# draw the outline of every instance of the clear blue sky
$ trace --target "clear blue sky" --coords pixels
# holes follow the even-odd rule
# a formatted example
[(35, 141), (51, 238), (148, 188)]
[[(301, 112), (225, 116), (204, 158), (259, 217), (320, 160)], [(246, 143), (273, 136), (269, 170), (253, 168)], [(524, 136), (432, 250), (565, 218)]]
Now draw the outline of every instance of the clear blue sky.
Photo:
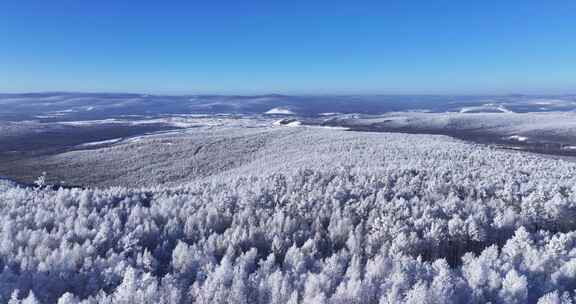
[(499, 0), (343, 1), (335, 0), (245, 1), (75, 0), (0, 0), (0, 92), (68, 90), (73, 91), (116, 91), (173, 93), (447, 93), (576, 92), (576, 0)]

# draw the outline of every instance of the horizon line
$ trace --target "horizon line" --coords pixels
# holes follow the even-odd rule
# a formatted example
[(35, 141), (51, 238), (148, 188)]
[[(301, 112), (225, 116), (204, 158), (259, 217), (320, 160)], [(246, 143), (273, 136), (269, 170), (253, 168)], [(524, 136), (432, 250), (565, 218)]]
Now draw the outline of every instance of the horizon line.
[(14, 95), (37, 94), (107, 94), (130, 95), (153, 96), (171, 96), (175, 97), (182, 96), (241, 96), (245, 97), (252, 96), (320, 96), (408, 96), (569, 96), (576, 95), (576, 92), (548, 93), (543, 92), (527, 93), (518, 92), (502, 93), (491, 92), (465, 93), (436, 93), (432, 92), (426, 93), (421, 92), (417, 93), (399, 92), (365, 93), (367, 92), (349, 93), (283, 93), (273, 92), (249, 93), (199, 92), (180, 93), (176, 92), (170, 93), (160, 93), (129, 91), (118, 91), (112, 90), (108, 91), (100, 90), (88, 90), (84, 91), (66, 90), (39, 90), (37, 91), (0, 91), (0, 95)]

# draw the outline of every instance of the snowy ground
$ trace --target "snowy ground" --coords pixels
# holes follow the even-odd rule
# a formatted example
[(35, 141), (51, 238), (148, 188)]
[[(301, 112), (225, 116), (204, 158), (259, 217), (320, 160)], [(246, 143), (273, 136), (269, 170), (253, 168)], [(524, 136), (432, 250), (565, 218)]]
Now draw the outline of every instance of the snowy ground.
[(264, 124), (258, 123), (243, 127), (229, 125), (207, 126), (139, 137), (45, 157), (42, 163), (52, 168), (47, 175), (75, 172), (68, 177), (75, 181), (90, 180), (101, 188), (74, 189), (24, 188), (0, 180), (0, 302), (25, 298), (26, 303), (80, 303), (247, 303), (536, 303), (556, 303), (555, 299), (574, 297), (576, 249), (576, 164), (471, 144), (443, 136), (361, 132), (316, 127)]
[(576, 133), (576, 112), (519, 113), (431, 113), (398, 112), (381, 115), (343, 115), (335, 116), (324, 120), (327, 122), (352, 126), (380, 126), (392, 129), (433, 130), (473, 131), (511, 136), (541, 137), (545, 134), (557, 138), (566, 139), (573, 138)]
[[(576, 118), (573, 112), (515, 113), (522, 105), (545, 107), (570, 106), (570, 100), (521, 99), (509, 104), (502, 100), (459, 104), (452, 113), (432, 113), (426, 109), (377, 115), (342, 114), (339, 108), (325, 110), (318, 116), (301, 115), (303, 104), (287, 104), (283, 96), (252, 97), (248, 103), (260, 106), (258, 114), (126, 116), (71, 119), (73, 111), (55, 110), (51, 119), (0, 122), (0, 175), (31, 182), (46, 171), (48, 186), (39, 178), (40, 187), (22, 185), (0, 178), (0, 303), (263, 303), (377, 304), (392, 303), (573, 303), (576, 297), (576, 163), (472, 142), (493, 143), (522, 148), (544, 146), (574, 154), (576, 150)], [(45, 96), (47, 103), (56, 101), (67, 106), (87, 100)], [(189, 97), (196, 106), (206, 105), (206, 99)], [(55, 189), (50, 183), (84, 186)], [(139, 104), (131, 99), (117, 107)], [(224, 100), (235, 105), (239, 97)]]
[[(340, 129), (339, 137), (366, 138), (368, 131), (446, 135), (459, 139), (506, 148), (566, 156), (576, 156), (576, 114), (568, 112), (530, 113), (436, 113), (396, 112), (382, 115), (338, 114), (325, 115), (319, 118), (309, 118), (296, 116), (240, 115), (174, 115), (157, 118), (112, 118), (101, 120), (55, 122), (1, 122), (0, 146), (3, 150), (0, 159), (4, 164), (0, 170), (0, 176), (7, 176), (26, 182), (31, 182), (43, 172), (51, 172), (49, 177), (53, 183), (95, 186), (173, 185), (201, 177), (209, 176), (224, 170), (242, 165), (247, 160), (255, 158), (255, 151), (265, 153), (277, 142), (288, 136), (296, 143), (301, 133), (314, 127)], [(364, 131), (352, 133), (345, 130)]]
[(397, 112), (380, 115), (337, 115), (326, 118), (308, 120), (306, 123), (335, 126), (340, 126), (360, 131), (399, 132), (427, 134), (440, 134), (485, 144), (495, 144), (512, 148), (550, 154), (575, 155), (570, 147), (576, 145), (576, 112), (507, 113), (429, 113), (407, 112)]

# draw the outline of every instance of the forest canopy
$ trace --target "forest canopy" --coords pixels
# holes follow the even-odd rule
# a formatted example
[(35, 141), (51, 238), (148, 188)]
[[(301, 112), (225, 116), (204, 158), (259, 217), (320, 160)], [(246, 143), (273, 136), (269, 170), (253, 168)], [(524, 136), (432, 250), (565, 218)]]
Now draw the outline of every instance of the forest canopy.
[(308, 127), (291, 128), (279, 127), (245, 134), (264, 138), (273, 132), (275, 140), (266, 139), (240, 164), (225, 165), (178, 186), (78, 188), (25, 187), (6, 181), (0, 182), (0, 302), (12, 303), (325, 303), (573, 303), (576, 284), (576, 165), (569, 162), (472, 145), (440, 136), (359, 133)]

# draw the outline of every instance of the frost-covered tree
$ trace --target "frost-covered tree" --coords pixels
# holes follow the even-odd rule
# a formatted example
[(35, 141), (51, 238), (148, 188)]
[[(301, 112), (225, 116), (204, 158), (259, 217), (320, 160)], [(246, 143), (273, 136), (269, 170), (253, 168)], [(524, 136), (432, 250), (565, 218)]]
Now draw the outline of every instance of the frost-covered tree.
[[(576, 164), (472, 146), (447, 139), (384, 134), (361, 134), (304, 129), (287, 131), (261, 154), (254, 152), (255, 161), (175, 187), (57, 189), (24, 187), (0, 180), (0, 302), (81, 304), (104, 303), (254, 303), (260, 304), (301, 303), (573, 303), (576, 286), (576, 222), (572, 219), (576, 208)], [(286, 143), (300, 143), (296, 149)]]

